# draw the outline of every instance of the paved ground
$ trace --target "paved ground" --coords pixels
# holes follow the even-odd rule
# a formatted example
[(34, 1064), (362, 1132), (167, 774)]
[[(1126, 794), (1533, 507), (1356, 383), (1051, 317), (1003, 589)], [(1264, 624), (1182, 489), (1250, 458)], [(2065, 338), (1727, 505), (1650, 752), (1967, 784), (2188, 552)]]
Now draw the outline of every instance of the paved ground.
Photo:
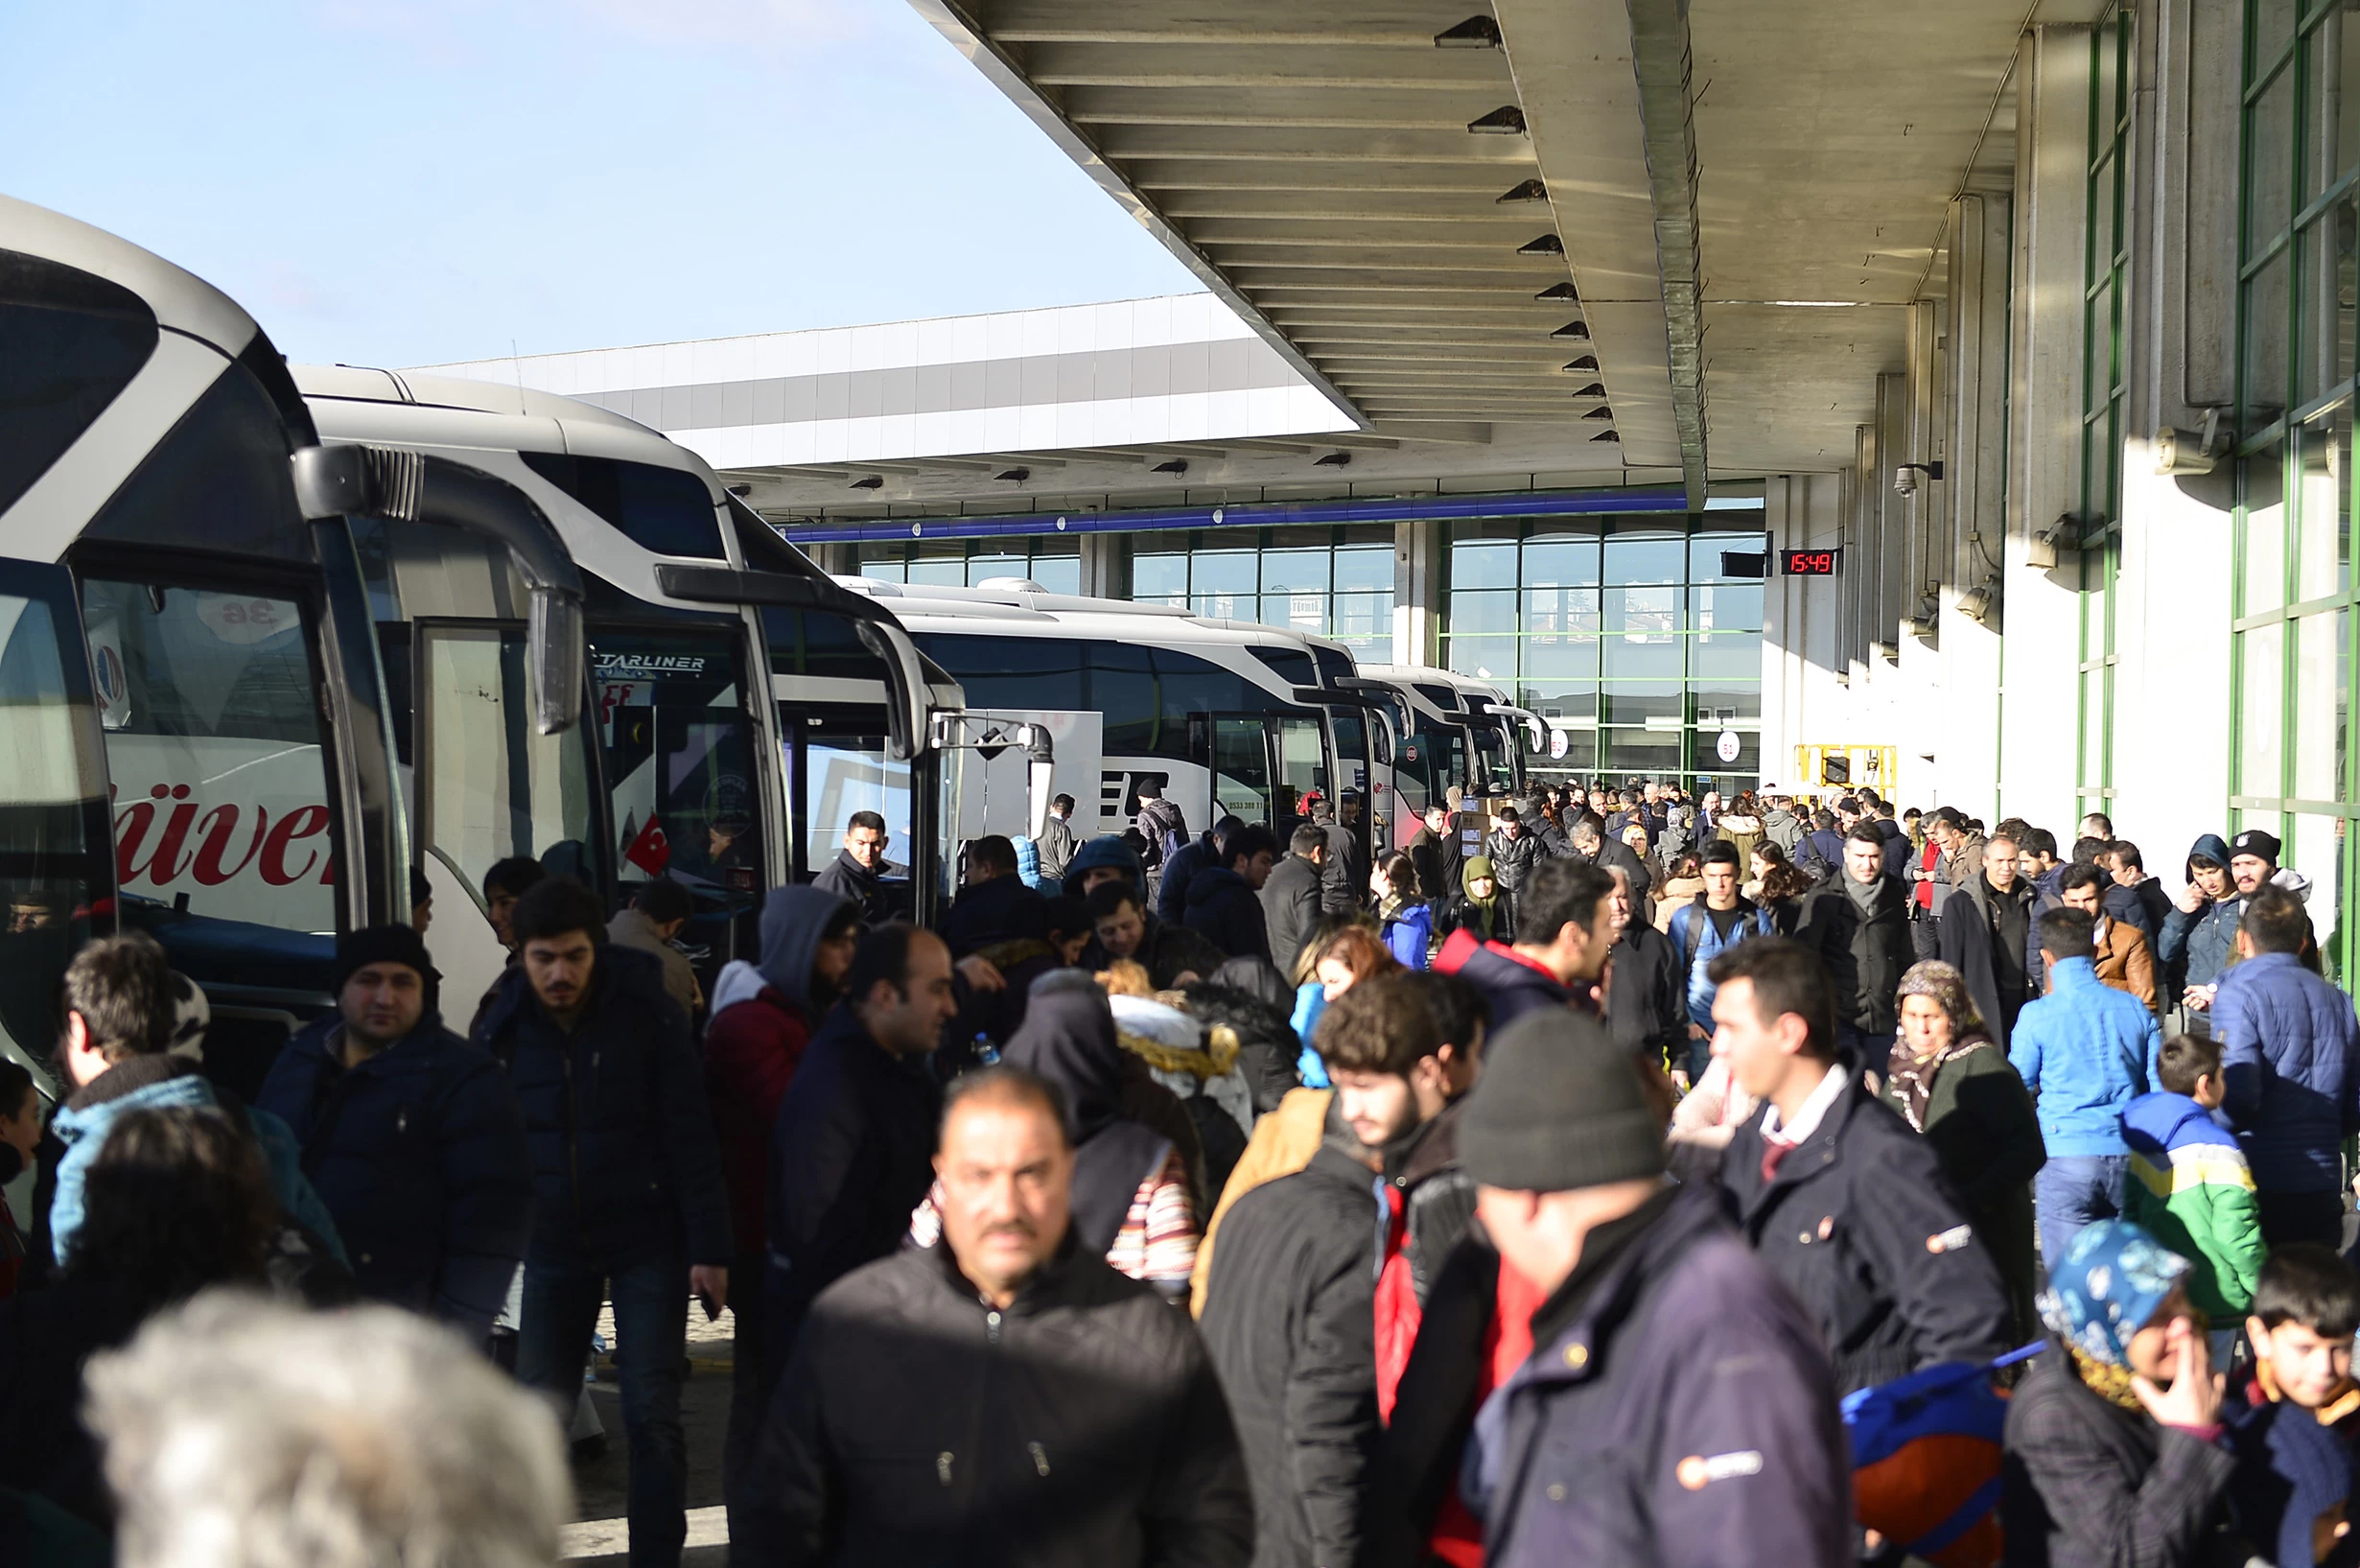
[[(726, 1527), (721, 1506), (720, 1464), (731, 1390), (734, 1315), (726, 1310), (717, 1322), (708, 1324), (701, 1307), (690, 1303), (689, 1344), (692, 1373), (684, 1390), (684, 1416), (689, 1450), (689, 1534), (683, 1568), (720, 1568), (727, 1562)], [(608, 1433), (606, 1453), (596, 1460), (575, 1465), (579, 1523), (568, 1529), (564, 1551), (569, 1559), (622, 1561), (627, 1550), (625, 1516), (628, 1473), (615, 1369), (610, 1355), (597, 1358), (597, 1380), (590, 1385), (591, 1398)], [(601, 1314), (599, 1332), (614, 1343), (612, 1313)]]

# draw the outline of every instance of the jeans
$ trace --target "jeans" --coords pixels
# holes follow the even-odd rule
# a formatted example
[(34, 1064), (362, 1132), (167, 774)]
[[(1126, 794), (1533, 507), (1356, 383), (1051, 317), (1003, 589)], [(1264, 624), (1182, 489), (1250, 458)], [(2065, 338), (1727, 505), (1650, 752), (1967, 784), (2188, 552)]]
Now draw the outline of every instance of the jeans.
[(585, 1261), (557, 1265), (530, 1262), (526, 1267), (518, 1348), (518, 1380), (549, 1396), (563, 1423), (579, 1398), (601, 1301), (611, 1294), (619, 1351), (621, 1414), (629, 1451), (627, 1513), (631, 1568), (677, 1568), (686, 1537), (687, 1451), (681, 1413), (689, 1295), (686, 1251), (677, 1241), (651, 1256), (606, 1270)]
[(2058, 1267), (2074, 1235), (2091, 1221), (2122, 1215), (2129, 1158), (2127, 1155), (2049, 1157), (2033, 1181), (2037, 1222), (2044, 1263), (2052, 1272)]

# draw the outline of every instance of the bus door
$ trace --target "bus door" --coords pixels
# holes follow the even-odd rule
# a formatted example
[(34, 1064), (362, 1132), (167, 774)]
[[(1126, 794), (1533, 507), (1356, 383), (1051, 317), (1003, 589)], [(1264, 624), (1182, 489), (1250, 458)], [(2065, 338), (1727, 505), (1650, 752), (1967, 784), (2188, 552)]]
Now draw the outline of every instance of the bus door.
[[(58, 1007), (61, 976), (74, 951), (113, 920), (115, 869), (110, 848), (106, 769), (90, 663), (69, 572), (53, 564), (0, 559), (0, 1054), (29, 1069), (45, 1101), (54, 1104), (70, 1088), (52, 1076), (52, 1052), (64, 1027)], [(102, 668), (102, 679), (116, 680), (117, 672)]]
[(781, 703), (779, 709), (784, 774), (795, 835), (798, 880), (809, 881), (838, 857), (851, 816), (862, 810), (876, 812), (886, 822), (887, 845), (881, 878), (895, 918), (917, 919), (917, 884), (913, 878), (922, 794), (916, 789), (912, 763), (892, 758), (881, 712), (868, 707)]
[(1282, 850), (1296, 826), (1307, 816), (1307, 799), (1315, 792), (1340, 811), (1336, 778), (1325, 725), (1317, 714), (1281, 714), (1271, 719), (1275, 744), (1278, 816), (1272, 823)]
[(759, 903), (767, 887), (755, 718), (747, 709), (748, 665), (742, 638), (735, 629), (691, 630), (594, 622), (590, 635), (592, 688), (604, 756), (619, 892), (626, 897), (652, 878), (670, 877), (695, 894), (696, 911), (679, 936), (709, 996), (723, 964), (758, 953)]

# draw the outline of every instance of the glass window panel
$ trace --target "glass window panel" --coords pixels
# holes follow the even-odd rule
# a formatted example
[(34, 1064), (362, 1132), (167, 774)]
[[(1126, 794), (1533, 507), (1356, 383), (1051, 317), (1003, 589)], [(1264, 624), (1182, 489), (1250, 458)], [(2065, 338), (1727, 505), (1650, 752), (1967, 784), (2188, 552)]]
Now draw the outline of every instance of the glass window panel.
[(1183, 603), (1188, 592), (1189, 558), (1182, 554), (1150, 554), (1134, 556), (1133, 563), (1133, 597), (1140, 602)]
[(2281, 623), (2255, 628), (2241, 635), (2242, 671), (2239, 711), (2236, 731), (2239, 767), (2236, 793), (2271, 797), (2283, 795), (2283, 740), (2284, 712), (2283, 660), (2285, 625)]
[(2332, 152), (2330, 177), (2360, 165), (2360, 30), (2346, 25), (2345, 12), (2338, 7), (2324, 20), (2316, 47), (2327, 72), (2322, 114)]
[(1038, 556), (1033, 559), (1029, 574), (1048, 592), (1063, 594), (1079, 594), (1081, 586), (1080, 561), (1076, 555)]
[(1762, 641), (1760, 632), (1720, 632), (1699, 635), (1694, 639), (1692, 653), (1691, 677), (1697, 680), (1758, 677), (1762, 667)]
[(970, 586), (979, 585), (987, 579), (994, 577), (1024, 577), (1029, 575), (1029, 561), (1025, 556), (994, 553), (970, 556), (968, 565), (968, 581)]
[[(2283, 863), (2299, 868), (2311, 883), (2305, 901), (2321, 954), (2325, 979), (2343, 986), (2353, 972), (2351, 956), (2352, 930), (2342, 915), (2347, 906), (2346, 890), (2349, 878), (2349, 819), (2339, 816), (2297, 812), (2285, 820), (2291, 831), (2282, 853)], [(2250, 817), (2244, 826), (2255, 826)]]
[(1270, 765), (1265, 721), (1259, 718), (1222, 717), (1214, 720), (1214, 793), (1219, 810), (1250, 822), (1272, 822)]
[(1592, 679), (1575, 683), (1558, 683), (1546, 680), (1532, 681), (1520, 686), (1519, 704), (1549, 719), (1563, 719), (1594, 723), (1598, 714), (1599, 693), (1596, 681)]
[(858, 574), (876, 580), (905, 582), (907, 578), (907, 566), (902, 551), (897, 548), (888, 548), (872, 554), (865, 549), (859, 558), (855, 569)]
[[(2299, 71), (2291, 66), (2278, 73), (2248, 112), (2246, 176), (2244, 182), (2249, 258), (2287, 227), (2292, 216), (2296, 150), (2295, 99)], [(2291, 11), (2295, 0), (2253, 0), (2257, 22), (2257, 46), (2253, 67), (2263, 68), (2273, 59), (2278, 45), (2262, 41), (2260, 16), (2282, 9)]]
[(2280, 454), (2272, 450), (2254, 454), (2242, 463), (2240, 480), (2244, 493), (2244, 520), (2238, 567), (2242, 581), (2240, 613), (2248, 615), (2281, 606), (2285, 601), (2286, 526)]
[(1513, 541), (1458, 541), (1452, 549), (1452, 586), (1455, 591), (1475, 588), (1512, 588), (1517, 585), (1518, 572), (1517, 547)]
[(1470, 635), (1455, 633), (1447, 639), (1449, 667), (1455, 672), (1506, 683), (1515, 675), (1516, 638), (1505, 635)]
[[(1392, 595), (1386, 593), (1338, 593), (1332, 600), (1329, 635), (1353, 645), (1357, 656), (1367, 662), (1389, 663), (1392, 633)], [(1384, 652), (1369, 651), (1381, 645)]]
[[(764, 886), (756, 823), (755, 736), (741, 699), (746, 678), (736, 640), (727, 636), (667, 634), (594, 624), (591, 660), (597, 727), (606, 761), (606, 784), (619, 854), (618, 878), (628, 884), (665, 874), (715, 893), (722, 903), (736, 903)], [(665, 848), (643, 838), (652, 821)]]
[(1600, 582), (1600, 545), (1595, 538), (1537, 540), (1526, 544), (1523, 562), (1523, 582), (1529, 587), (1589, 586)]
[(1760, 682), (1728, 679), (1715, 679), (1708, 682), (1700, 680), (1691, 688), (1691, 694), (1697, 713), (1729, 714), (1739, 718), (1760, 718), (1762, 706)]
[(2286, 350), (2289, 331), (2288, 305), (2292, 251), (2280, 250), (2246, 284), (2246, 339), (2243, 363), (2243, 396), (2248, 427), (2258, 428), (2284, 411), (2288, 405)]
[(2320, 801), (2343, 801), (2348, 739), (2349, 610), (2342, 607), (2331, 612), (2305, 617), (2296, 622), (2297, 667), (2294, 673), (2296, 798)]
[(1601, 672), (1608, 678), (1639, 678), (1677, 681), (1683, 674), (1683, 650), (1677, 636), (1663, 635), (1624, 637), (1609, 634), (1599, 640)]
[(1328, 619), (1329, 596), (1320, 592), (1297, 592), (1290, 594), (1266, 594), (1262, 596), (1260, 620), (1265, 624), (1287, 627), (1312, 635), (1325, 635)]
[(1599, 714), (1601, 724), (1639, 724), (1648, 719), (1680, 720), (1686, 715), (1686, 691), (1678, 682), (1607, 681), (1602, 686)]
[(1332, 802), (1337, 793), (1328, 777), (1326, 733), (1317, 718), (1282, 717), (1277, 719), (1281, 789), (1279, 817), (1273, 820), (1273, 826), (1290, 831), (1302, 814), (1300, 803), (1306, 792), (1316, 789)]
[(964, 586), (968, 584), (966, 561), (964, 557), (935, 557), (913, 559), (909, 564), (907, 581), (913, 584), (947, 586)]
[(886, 862), (880, 873), (891, 904), (905, 917), (911, 897), (913, 799), (910, 763), (890, 759), (885, 736), (855, 733), (850, 726), (840, 733), (809, 723), (795, 725), (796, 716), (782, 713), (783, 720), (796, 729), (806, 796), (804, 859), (806, 868), (824, 868), (835, 860), (846, 825), (853, 814), (864, 810), (879, 813), (887, 825)]
[(1265, 593), (1325, 593), (1329, 587), (1331, 557), (1329, 550), (1322, 548), (1306, 550), (1271, 550), (1262, 552), (1260, 559), (1261, 589)]
[(1234, 592), (1207, 594), (1200, 592), (1191, 596), (1187, 605), (1194, 614), (1219, 620), (1256, 620), (1259, 611), (1259, 597), (1256, 594)]
[(1760, 584), (1743, 583), (1723, 586), (1696, 588), (1691, 592), (1691, 626), (1700, 632), (1756, 631), (1762, 628), (1764, 589)]
[(1558, 682), (1596, 679), (1600, 668), (1599, 639), (1590, 634), (1573, 635), (1534, 631), (1525, 638), (1523, 674), (1527, 679)]
[(2091, 365), (2090, 388), (2101, 389), (2112, 384), (2107, 367), (2108, 345), (2105, 325), (2110, 316), (2118, 185), (2114, 155), (2110, 152), (2104, 165), (2091, 176), (2088, 191), (2088, 234), (2086, 238), (2086, 285), (2093, 291), (2087, 305), (2092, 329), (2085, 347)]
[(1677, 730), (1655, 731), (1626, 728), (1602, 728), (1598, 732), (1600, 756), (1597, 767), (1618, 775), (1634, 774), (1662, 778), (1678, 775), (1681, 767), (1683, 734)]
[[(1534, 759), (1527, 765), (1529, 774), (1588, 772), (1596, 767), (1599, 737), (1596, 730), (1588, 728), (1553, 728), (1549, 743), (1542, 757)], [(1563, 755), (1556, 755), (1556, 749), (1561, 743), (1564, 748)]]
[(1601, 592), (1601, 630), (1625, 632), (1637, 638), (1671, 639), (1680, 630), (1681, 591), (1671, 587), (1628, 588), (1609, 587)]
[(1393, 551), (1390, 546), (1358, 546), (1340, 548), (1335, 550), (1333, 563), (1334, 588), (1338, 594), (1355, 591), (1381, 591), (1390, 597), (1395, 587)]
[(2295, 597), (2298, 602), (2345, 592), (2349, 586), (2350, 534), (2349, 405), (2346, 405), (2299, 433), (2301, 464), (2296, 485), (2298, 560)]
[(2346, 316), (2341, 302), (2345, 252), (2348, 247), (2349, 205), (2339, 202), (2311, 222), (2298, 237), (2299, 274), (2296, 281), (2298, 316), (2295, 331), (2296, 374), (2294, 388), (2297, 405), (2306, 404), (2333, 389), (2345, 357), (2337, 339), (2346, 329)]
[(1731, 553), (1764, 556), (1764, 571), (1767, 572), (1769, 546), (1766, 537), (1756, 528), (1741, 532), (1710, 532), (1696, 534), (1690, 542), (1690, 580), (1694, 583), (1755, 580), (1744, 578), (1725, 578), (1723, 569), (1723, 555)]
[(1613, 535), (1602, 543), (1602, 578), (1606, 584), (1676, 584), (1682, 580), (1686, 563), (1686, 542), (1680, 536), (1649, 533)]
[(1490, 591), (1474, 593), (1460, 592), (1453, 594), (1450, 606), (1450, 631), (1455, 635), (1465, 633), (1513, 633), (1516, 629), (1516, 595), (1510, 592)]
[(1190, 591), (1195, 596), (1216, 595), (1250, 596), (1258, 591), (1259, 560), (1254, 551), (1200, 551), (1192, 558)]

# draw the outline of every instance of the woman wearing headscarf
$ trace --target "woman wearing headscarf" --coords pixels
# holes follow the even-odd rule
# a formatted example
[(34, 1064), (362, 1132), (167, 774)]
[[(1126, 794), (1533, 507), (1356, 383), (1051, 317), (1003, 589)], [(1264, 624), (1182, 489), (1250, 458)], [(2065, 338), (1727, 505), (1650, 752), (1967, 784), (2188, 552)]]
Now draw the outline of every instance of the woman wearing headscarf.
[(2216, 1559), (2208, 1547), (2237, 1461), (2218, 1440), (2223, 1392), (2212, 1372), (2204, 1326), (2181, 1285), (2189, 1265), (2130, 1222), (2108, 1218), (2084, 1227), (2056, 1261), (2039, 1302), (2040, 1319), (2054, 1338), (2009, 1399), (2004, 1427), (2000, 1515), (2010, 1562), (2190, 1564)]
[(2031, 1182), (2046, 1158), (2030, 1093), (1977, 1017), (1960, 970), (1938, 960), (1927, 960), (1907, 970), (1896, 994), (1900, 1029), (1886, 1066), (1882, 1097), (1932, 1144), (1941, 1169), (1951, 1184), (1979, 1242), (1990, 1250), (2007, 1290), (2020, 1333), (2031, 1334), (2035, 1232)]
[[(1079, 1245), (1104, 1256), (1110, 1267), (1176, 1298), (1185, 1292), (1196, 1256), (1199, 1229), (1184, 1159), (1170, 1137), (1122, 1114), (1124, 1062), (1110, 1004), (1094, 980), (1080, 971), (1060, 971), (1079, 976), (1081, 984), (1045, 983), (1035, 990), (1023, 1023), (1010, 1039), (1001, 1059), (1055, 1085), (1063, 1096), (1067, 1133), (1074, 1151), (1070, 1219)], [(931, 1194), (913, 1222), (913, 1238), (930, 1246), (939, 1232), (939, 1213)]]
[(1470, 930), (1478, 940), (1509, 944), (1513, 942), (1513, 922), (1508, 900), (1501, 894), (1492, 859), (1485, 854), (1466, 858), (1461, 867), (1461, 892), (1450, 900), (1437, 924), (1437, 933), (1444, 936), (1462, 928)]

